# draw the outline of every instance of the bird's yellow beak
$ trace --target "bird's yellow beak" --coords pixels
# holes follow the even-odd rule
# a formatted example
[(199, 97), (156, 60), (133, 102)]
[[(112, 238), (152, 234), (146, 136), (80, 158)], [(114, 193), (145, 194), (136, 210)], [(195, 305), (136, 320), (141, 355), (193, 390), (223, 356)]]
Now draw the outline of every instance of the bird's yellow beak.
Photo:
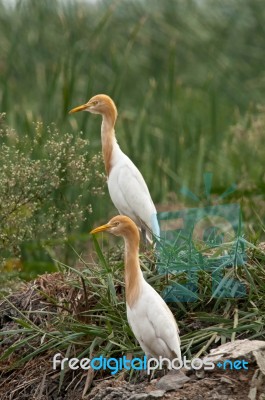
[(69, 113), (70, 114), (77, 112), (82, 111), (88, 108), (89, 108), (90, 104), (88, 103), (81, 105), (70, 110)]
[(103, 225), (98, 227), (94, 229), (90, 232), (90, 234), (94, 234), (105, 231), (110, 228), (111, 228), (111, 225), (109, 224), (105, 224)]

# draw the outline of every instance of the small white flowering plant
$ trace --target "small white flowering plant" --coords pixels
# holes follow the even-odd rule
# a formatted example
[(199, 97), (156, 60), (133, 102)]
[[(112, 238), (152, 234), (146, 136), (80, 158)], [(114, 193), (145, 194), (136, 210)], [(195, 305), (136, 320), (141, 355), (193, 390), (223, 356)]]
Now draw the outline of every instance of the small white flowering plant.
[(69, 234), (79, 229), (81, 225), (92, 211), (90, 200), (93, 196), (102, 195), (104, 191), (105, 179), (100, 154), (89, 156), (89, 142), (82, 132), (76, 134), (62, 133), (53, 125), (46, 127), (41, 123), (35, 123), (34, 136), (23, 132), (17, 132), (4, 126), (4, 115), (2, 114), (0, 120), (0, 141), (1, 145), (0, 160), (0, 266), (12, 257), (19, 258), (21, 253), (21, 245), (27, 241), (40, 240), (66, 239)]

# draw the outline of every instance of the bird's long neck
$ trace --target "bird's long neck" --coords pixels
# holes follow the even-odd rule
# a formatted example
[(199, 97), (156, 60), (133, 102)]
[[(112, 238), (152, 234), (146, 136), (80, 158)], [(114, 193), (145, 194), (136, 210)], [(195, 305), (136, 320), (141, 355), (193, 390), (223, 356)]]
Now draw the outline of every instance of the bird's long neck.
[(143, 278), (142, 272), (140, 268), (139, 261), (139, 240), (131, 240), (134, 238), (125, 238), (125, 279), (126, 301), (131, 308), (138, 298), (140, 294), (141, 287), (141, 283)]
[(108, 177), (111, 169), (111, 163), (113, 148), (116, 141), (114, 128), (116, 120), (116, 116), (115, 112), (111, 109), (107, 111), (109, 112), (104, 113), (103, 116), (101, 128), (101, 133), (102, 149), (105, 166), (106, 171)]

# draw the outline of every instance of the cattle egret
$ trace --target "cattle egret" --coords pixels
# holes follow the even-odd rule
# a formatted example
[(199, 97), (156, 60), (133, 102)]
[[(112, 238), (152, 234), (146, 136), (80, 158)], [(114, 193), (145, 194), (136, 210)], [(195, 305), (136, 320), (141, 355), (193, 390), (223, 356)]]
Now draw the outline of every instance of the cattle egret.
[(93, 113), (102, 115), (101, 136), (103, 157), (108, 180), (108, 187), (111, 199), (120, 214), (129, 216), (137, 225), (142, 230), (143, 234), (149, 242), (153, 242), (151, 232), (159, 239), (160, 231), (155, 207), (144, 179), (141, 173), (133, 163), (121, 150), (116, 140), (114, 128), (118, 113), (116, 106), (112, 99), (108, 95), (100, 94), (91, 98), (87, 103), (73, 109), (68, 113), (74, 113), (80, 111), (87, 111)]
[(145, 280), (141, 271), (139, 261), (139, 232), (134, 222), (126, 216), (119, 215), (113, 218), (106, 224), (94, 229), (90, 233), (94, 234), (105, 231), (124, 238), (125, 246), (125, 286), (127, 315), (128, 321), (136, 338), (147, 357), (159, 358), (159, 356), (165, 357), (171, 360), (177, 358), (180, 363), (181, 358), (180, 341), (178, 331), (178, 327), (174, 317), (167, 305), (161, 297)]

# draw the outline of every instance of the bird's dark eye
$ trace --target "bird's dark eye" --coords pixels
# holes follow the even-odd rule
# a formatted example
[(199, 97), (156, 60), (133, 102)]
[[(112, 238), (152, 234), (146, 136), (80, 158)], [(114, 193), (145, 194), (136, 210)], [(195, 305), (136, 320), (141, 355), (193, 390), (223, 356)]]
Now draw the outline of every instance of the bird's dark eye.
[(98, 103), (98, 101), (94, 101), (92, 102), (93, 106), (96, 106)]
[(115, 228), (116, 227), (120, 224), (119, 223), (117, 220), (114, 224)]

